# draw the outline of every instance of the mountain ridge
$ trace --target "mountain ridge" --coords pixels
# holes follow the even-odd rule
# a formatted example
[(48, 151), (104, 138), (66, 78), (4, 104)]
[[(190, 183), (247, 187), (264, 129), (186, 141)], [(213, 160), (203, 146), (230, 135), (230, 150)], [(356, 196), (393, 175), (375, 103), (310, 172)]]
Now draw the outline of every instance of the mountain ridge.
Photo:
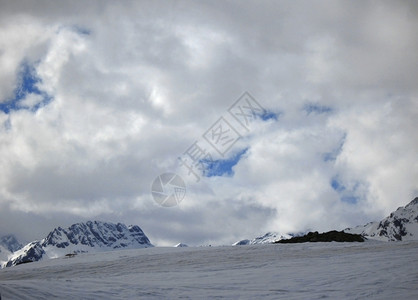
[[(368, 239), (384, 241), (401, 241), (418, 240), (418, 197), (416, 197), (410, 202), (404, 206), (399, 207), (388, 216), (380, 221), (374, 222), (370, 222), (364, 225), (360, 225), (352, 228), (347, 228), (343, 230), (343, 232), (353, 234), (358, 234)], [(276, 232), (269, 232), (264, 235), (251, 239), (245, 239), (235, 242), (232, 246), (243, 245), (251, 245), (275, 243), (279, 241), (297, 237), (305, 234), (306, 233), (290, 234), (283, 234)]]
[(127, 226), (121, 223), (114, 223), (98, 221), (88, 221), (84, 223), (77, 223), (65, 228), (60, 227), (55, 228), (42, 240), (30, 242), (22, 248), (14, 252), (10, 255), (8, 261), (3, 266), (8, 267), (17, 265), (23, 263), (37, 261), (46, 258), (55, 258), (64, 256), (70, 253), (95, 252), (98, 251), (108, 251), (114, 249), (127, 249), (153, 247), (150, 241), (140, 227), (136, 225)]
[(248, 245), (267, 244), (271, 244), (283, 239), (288, 239), (296, 235), (292, 234), (283, 234), (276, 232), (268, 232), (262, 236), (251, 239), (246, 239), (238, 241), (231, 245), (236, 246)]
[(388, 216), (380, 221), (370, 222), (364, 225), (360, 225), (352, 228), (347, 228), (343, 231), (347, 233), (360, 234), (369, 239), (384, 241), (401, 241), (418, 240), (418, 197), (415, 197), (411, 202), (404, 206), (399, 207)]

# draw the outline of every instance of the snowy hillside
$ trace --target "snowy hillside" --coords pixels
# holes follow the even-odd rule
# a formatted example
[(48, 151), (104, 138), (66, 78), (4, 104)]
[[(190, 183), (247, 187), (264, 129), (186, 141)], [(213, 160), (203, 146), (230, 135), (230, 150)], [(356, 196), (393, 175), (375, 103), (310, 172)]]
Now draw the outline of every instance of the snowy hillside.
[(255, 239), (248, 240), (250, 239), (245, 239), (234, 243), (233, 246), (240, 245), (246, 245), (265, 244), (270, 244), (282, 239), (288, 239), (292, 237), (294, 235), (286, 234), (282, 234), (275, 232), (268, 232), (264, 236), (253, 238)]
[(72, 253), (92, 252), (126, 248), (136, 248), (153, 247), (149, 240), (143, 232), (138, 226), (129, 226), (119, 223), (115, 224), (111, 223), (95, 221), (89, 221), (85, 223), (78, 223), (66, 228), (59, 227), (50, 232), (46, 238), (40, 241), (35, 241), (28, 244), (21, 249), (13, 253), (5, 265), (8, 267), (28, 262), (37, 261), (46, 258), (54, 258), (61, 257), (67, 254)]
[(396, 211), (391, 213), (390, 215), (379, 222), (373, 222), (352, 228), (345, 229), (344, 232), (360, 234), (370, 239), (374, 239), (384, 241), (399, 241), (418, 240), (418, 197), (417, 197), (404, 207), (399, 207)]
[(317, 243), (295, 244), (269, 244), (241, 247), (158, 247), (138, 250), (134, 249), (130, 250), (79, 254), (70, 258), (66, 257), (0, 269), (0, 294), (2, 299), (174, 299), (351, 299), (416, 299), (417, 291), (417, 278), (418, 240), (400, 243), (380, 243), (373, 241), (367, 241), (363, 243)]

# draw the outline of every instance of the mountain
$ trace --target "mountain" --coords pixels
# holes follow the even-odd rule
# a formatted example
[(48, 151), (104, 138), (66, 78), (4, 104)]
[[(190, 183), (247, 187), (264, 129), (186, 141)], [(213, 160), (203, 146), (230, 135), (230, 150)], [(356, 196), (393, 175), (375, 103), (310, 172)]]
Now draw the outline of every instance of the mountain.
[(59, 248), (66, 248), (72, 245), (81, 245), (85, 247), (106, 247), (115, 249), (120, 248), (136, 248), (151, 245), (149, 240), (138, 226), (129, 226), (119, 223), (118, 224), (95, 221), (87, 221), (89, 222), (73, 224), (73, 225), (66, 229), (59, 227), (50, 232), (47, 237), (43, 240), (42, 245), (43, 247), (52, 246)]
[(26, 263), (37, 261), (43, 259), (43, 258), (46, 253), (41, 244), (39, 241), (35, 241), (26, 245), (21, 249), (13, 253), (11, 257), (9, 257), (9, 259), (4, 266), (7, 267), (13, 266), (21, 264)]
[(14, 235), (7, 235), (0, 238), (0, 267), (7, 262), (12, 253), (22, 248), (23, 246), (18, 241)]
[(265, 236), (257, 237), (251, 240), (247, 239), (242, 240), (234, 243), (233, 246), (242, 245), (247, 245), (264, 244), (273, 243), (280, 240), (284, 239), (288, 239), (295, 235), (287, 234), (283, 235), (279, 233), (275, 232), (269, 232), (264, 235)]
[(67, 228), (58, 227), (49, 233), (46, 238), (39, 241), (31, 242), (21, 249), (12, 254), (5, 266), (8, 267), (23, 263), (37, 261), (46, 258), (55, 258), (64, 256), (71, 253), (106, 251), (114, 249), (125, 249), (154, 247), (142, 230), (136, 225), (127, 226), (121, 223), (116, 224), (112, 223), (96, 221), (88, 221), (88, 222), (74, 224)]
[(352, 228), (345, 229), (344, 231), (348, 233), (360, 234), (369, 239), (372, 239), (384, 241), (399, 241), (418, 240), (418, 197), (417, 197), (404, 207), (400, 207), (395, 211), (390, 214), (390, 215), (379, 222), (373, 222)]
[(18, 242), (17, 238), (13, 235), (9, 234), (10, 235), (6, 235), (0, 238), (0, 246), (2, 246), (9, 251), (12, 252), (16, 251), (22, 248), (24, 246)]
[(174, 246), (175, 247), (188, 247), (188, 245), (183, 243), (179, 243)]
[[(365, 225), (361, 225), (353, 228), (348, 228), (343, 231), (346, 233), (355, 234), (359, 234), (369, 239), (385, 241), (399, 241), (418, 240), (418, 197), (417, 197), (404, 207), (400, 207), (395, 211), (390, 214), (390, 215), (379, 222), (372, 222)], [(275, 232), (270, 232), (262, 236), (252, 239), (245, 239), (232, 244), (235, 245), (249, 245), (273, 243), (282, 240), (303, 235), (303, 233), (293, 234), (282, 234)]]

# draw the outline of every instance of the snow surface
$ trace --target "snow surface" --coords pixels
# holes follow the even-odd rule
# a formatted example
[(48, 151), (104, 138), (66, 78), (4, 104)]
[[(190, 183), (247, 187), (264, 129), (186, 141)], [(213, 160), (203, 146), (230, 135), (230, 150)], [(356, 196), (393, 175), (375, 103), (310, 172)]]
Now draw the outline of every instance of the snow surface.
[(82, 253), (70, 258), (60, 258), (25, 264), (0, 270), (0, 294), (3, 299), (95, 299), (182, 298), (203, 299), (211, 298), (248, 299), (316, 299), (328, 297), (334, 299), (418, 299), (418, 241), (386, 243), (374, 241), (368, 241), (363, 243), (331, 243), (275, 244), (253, 245), (238, 247), (229, 246), (219, 247), (176, 247), (136, 249), (97, 253)]

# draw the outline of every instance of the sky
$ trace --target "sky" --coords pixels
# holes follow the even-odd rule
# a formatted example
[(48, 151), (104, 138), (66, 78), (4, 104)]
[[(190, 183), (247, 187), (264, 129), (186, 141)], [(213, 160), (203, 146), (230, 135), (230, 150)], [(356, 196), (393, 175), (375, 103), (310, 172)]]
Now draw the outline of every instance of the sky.
[[(55, 227), (91, 220), (98, 220), (139, 225), (155, 245), (166, 246), (182, 242), (192, 245), (225, 244), (262, 235), (268, 231), (291, 233), (312, 230), (338, 230), (383, 218), (418, 195), (418, 137), (416, 133), (418, 112), (418, 4), (412, 1), (24, 1), (0, 1), (0, 235), (14, 233), (22, 241), (41, 239)], [(178, 174), (186, 186), (185, 198), (174, 207), (163, 207), (153, 200), (152, 182), (163, 173)]]

